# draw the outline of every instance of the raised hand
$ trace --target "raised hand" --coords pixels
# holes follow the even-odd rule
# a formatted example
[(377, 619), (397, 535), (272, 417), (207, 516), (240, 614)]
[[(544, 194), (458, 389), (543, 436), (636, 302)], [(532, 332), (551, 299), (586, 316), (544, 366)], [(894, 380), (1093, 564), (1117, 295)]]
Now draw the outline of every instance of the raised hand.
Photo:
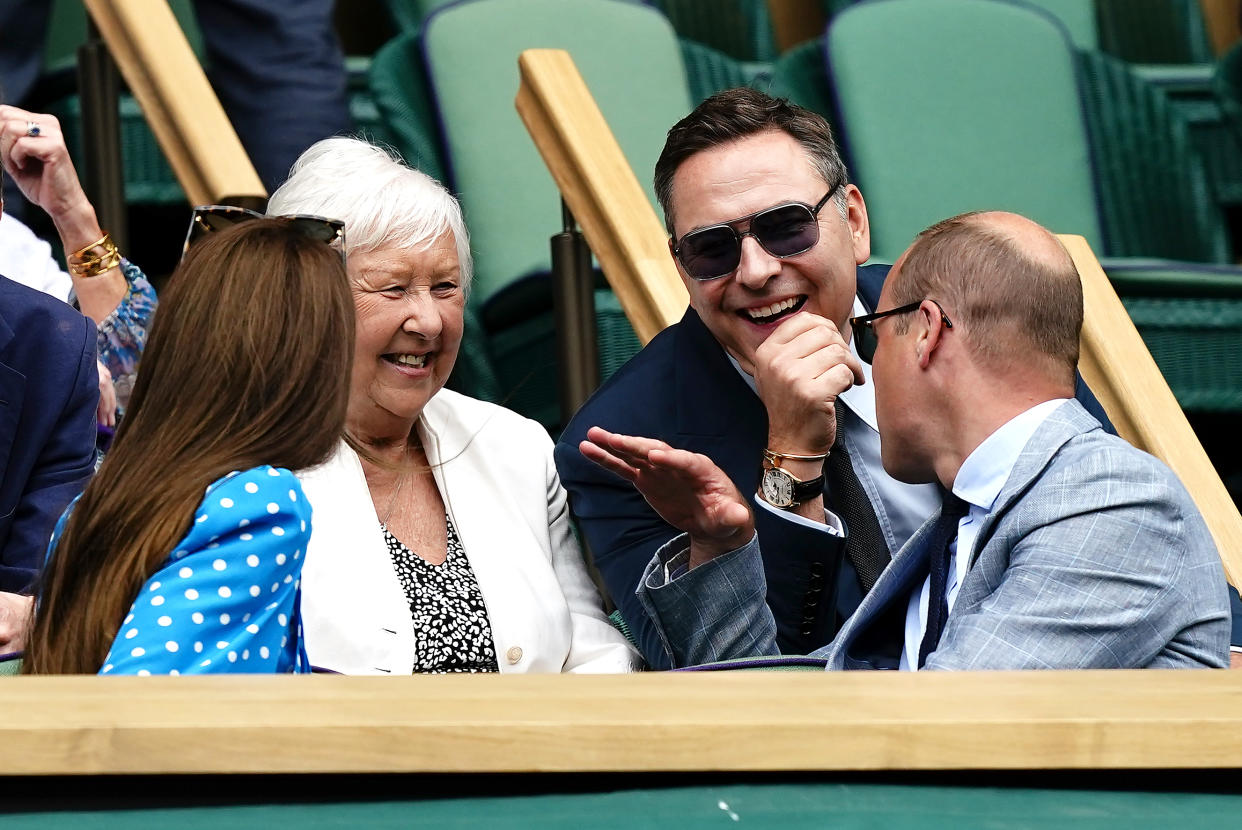
[(0, 105), (0, 162), (29, 201), (45, 210), (53, 220), (67, 249), (71, 251), (89, 244), (99, 238), (100, 234), (95, 213), (82, 188), (68, 151), (58, 120), (52, 115), (32, 112), (8, 105)]
[(832, 321), (818, 315), (803, 312), (788, 318), (756, 349), (754, 376), (758, 393), (767, 411), (769, 424), (768, 448), (777, 452), (808, 455), (828, 453), (836, 437), (836, 399), (845, 389), (864, 382), (863, 369)]
[(695, 567), (721, 554), (740, 547), (749, 541), (754, 532), (754, 520), (748, 503), (729, 478), (707, 456), (673, 448), (659, 440), (615, 434), (594, 426), (587, 433), (588, 440), (581, 442), (580, 450), (585, 457), (634, 484), (653, 509), (669, 524), (690, 535), (690, 567)]

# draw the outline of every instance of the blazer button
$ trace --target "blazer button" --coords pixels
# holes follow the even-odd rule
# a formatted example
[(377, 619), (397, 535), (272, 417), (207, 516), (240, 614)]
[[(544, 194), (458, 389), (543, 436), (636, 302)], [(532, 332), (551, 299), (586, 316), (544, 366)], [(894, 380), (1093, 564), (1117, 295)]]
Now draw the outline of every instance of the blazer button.
[(506, 653), (506, 657), (509, 664), (514, 665), (520, 662), (523, 656), (523, 651), (521, 647), (517, 646), (511, 646)]

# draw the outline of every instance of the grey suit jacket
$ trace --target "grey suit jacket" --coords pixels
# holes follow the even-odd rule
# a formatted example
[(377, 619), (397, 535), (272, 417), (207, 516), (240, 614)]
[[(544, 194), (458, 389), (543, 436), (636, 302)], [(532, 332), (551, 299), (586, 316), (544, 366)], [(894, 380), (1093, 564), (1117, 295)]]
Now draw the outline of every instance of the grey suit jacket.
[[(926, 660), (929, 669), (1109, 668), (1227, 666), (1231, 620), (1225, 578), (1216, 547), (1199, 512), (1174, 473), (1157, 460), (1108, 433), (1074, 400), (1055, 411), (1029, 441), (980, 530), (970, 565), (936, 651)], [(686, 544), (683, 536), (670, 542), (649, 565), (638, 592), (674, 662), (681, 666), (777, 652), (771, 615), (764, 603), (765, 586), (757, 541), (664, 584), (664, 563)], [(927, 575), (927, 541), (935, 515), (903, 547), (832, 643), (815, 652), (833, 669), (895, 668), (907, 602)]]

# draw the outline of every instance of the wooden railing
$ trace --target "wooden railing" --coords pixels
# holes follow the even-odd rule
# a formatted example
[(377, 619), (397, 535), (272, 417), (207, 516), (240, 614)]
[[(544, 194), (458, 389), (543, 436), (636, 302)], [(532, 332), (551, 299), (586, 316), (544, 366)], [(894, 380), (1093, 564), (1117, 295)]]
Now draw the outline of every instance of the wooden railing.
[(119, 69), (141, 107), (155, 137), (191, 204), (249, 201), (266, 197), (265, 190), (166, 0), (85, 0), (86, 6)]
[[(579, 220), (584, 235), (643, 342), (679, 318), (686, 305), (686, 294), (668, 252), (666, 235), (568, 53), (556, 50), (529, 50), (520, 57), (521, 82), (516, 105), (567, 204)], [(1085, 319), (1082, 335), (1081, 371), (1123, 438), (1167, 463), (1181, 478), (1208, 522), (1232, 585), (1242, 585), (1242, 519), (1089, 246), (1081, 236), (1061, 236), (1083, 279)]]
[(621, 676), (420, 676), (400, 678), (256, 676), (194, 677), (0, 677), (0, 775), (195, 773), (751, 771), (1019, 769), (1234, 768), (1242, 766), (1242, 672), (1089, 672), (962, 673), (824, 672), (656, 673)]

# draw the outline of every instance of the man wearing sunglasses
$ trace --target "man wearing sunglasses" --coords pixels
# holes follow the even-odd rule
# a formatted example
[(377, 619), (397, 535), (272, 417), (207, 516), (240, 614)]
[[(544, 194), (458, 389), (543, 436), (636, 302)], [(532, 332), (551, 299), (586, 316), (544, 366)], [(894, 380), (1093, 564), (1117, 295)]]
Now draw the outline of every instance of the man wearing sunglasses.
[[(850, 321), (864, 357), (871, 361), (884, 467), (896, 479), (943, 487), (942, 505), (899, 551), (832, 643), (814, 652), (831, 669), (969, 669), (1226, 667), (1229, 654), (1230, 614), (1223, 566), (1207, 526), (1176, 475), (1159, 461), (1104, 431), (1074, 395), (1083, 307), (1080, 278), (1067, 252), (1047, 230), (1017, 215), (992, 213), (957, 216), (924, 231), (888, 274), (876, 312)], [(748, 501), (708, 458), (647, 439), (597, 433), (583, 452), (637, 485), (661, 512), (732, 550), (696, 558), (684, 536), (664, 546), (650, 564), (639, 591), (676, 666), (779, 652), (775, 623), (765, 600), (764, 569)]]
[[(556, 461), (573, 510), (610, 593), (652, 668), (668, 667), (664, 648), (634, 595), (643, 567), (679, 529), (656, 514), (637, 490), (584, 458), (578, 448), (592, 427), (658, 439), (708, 456), (742, 492), (755, 495), (755, 513), (779, 644), (790, 653), (805, 653), (831, 639), (899, 548), (940, 503), (936, 487), (898, 482), (883, 472), (869, 369), (855, 353), (847, 320), (874, 309), (887, 266), (862, 266), (870, 254), (869, 225), (862, 193), (849, 180), (827, 123), (818, 115), (748, 88), (713, 95), (671, 129), (654, 177), (670, 237), (670, 251), (689, 293), (691, 308), (603, 386), (568, 425), (556, 449)], [(692, 538), (695, 555), (715, 550), (710, 540)]]

